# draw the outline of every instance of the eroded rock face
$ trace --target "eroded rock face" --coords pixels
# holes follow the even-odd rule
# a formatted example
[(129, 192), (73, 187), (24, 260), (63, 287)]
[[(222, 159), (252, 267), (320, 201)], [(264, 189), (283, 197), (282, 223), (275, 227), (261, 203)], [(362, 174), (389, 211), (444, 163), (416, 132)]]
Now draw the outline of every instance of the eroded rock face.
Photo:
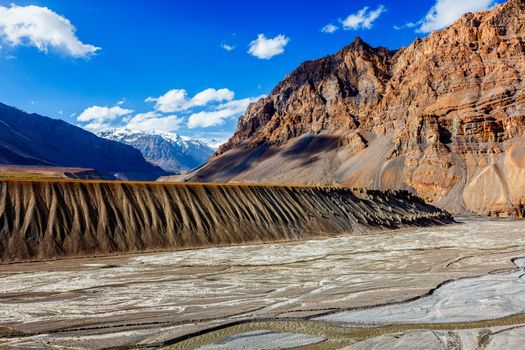
[(416, 40), (409, 46), (394, 52), (383, 48), (372, 48), (359, 39), (333, 56), (305, 63), (279, 83), (269, 96), (251, 105), (240, 120), (235, 135), (222, 147), (208, 164), (189, 176), (189, 180), (291, 183), (309, 183), (338, 184), (379, 188), (410, 188), (426, 200), (457, 213), (473, 212), (481, 214), (521, 214), (525, 200), (525, 115), (523, 87), (525, 68), (525, 0), (510, 0), (489, 12), (467, 14), (447, 29)]
[(87, 181), (36, 180), (32, 181), (0, 181), (0, 264), (32, 260), (45, 260), (68, 257), (108, 255), (114, 253), (124, 253), (195, 248), (224, 245), (299, 240), (311, 238), (336, 236), (344, 233), (356, 235), (375, 231), (420, 226), (447, 224), (455, 221), (449, 213), (427, 204), (420, 199), (405, 191), (352, 190), (347, 188), (201, 184), (169, 184)]

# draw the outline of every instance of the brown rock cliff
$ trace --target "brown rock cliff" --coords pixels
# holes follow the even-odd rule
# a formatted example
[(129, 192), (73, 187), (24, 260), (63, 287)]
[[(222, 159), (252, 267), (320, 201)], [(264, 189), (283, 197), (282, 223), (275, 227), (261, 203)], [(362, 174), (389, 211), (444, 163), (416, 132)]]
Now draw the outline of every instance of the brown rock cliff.
[(269, 96), (250, 105), (245, 115), (240, 118), (235, 135), (220, 149), (212, 160), (187, 176), (185, 180), (323, 184), (338, 184), (362, 187), (410, 189), (426, 200), (456, 213), (503, 214), (521, 215), (525, 201), (525, 115), (523, 87), (525, 74), (525, 0), (510, 0), (488, 12), (467, 14), (448, 28), (415, 41), (409, 46), (396, 51), (371, 47), (358, 38), (350, 45), (334, 55), (304, 63), (276, 86)]

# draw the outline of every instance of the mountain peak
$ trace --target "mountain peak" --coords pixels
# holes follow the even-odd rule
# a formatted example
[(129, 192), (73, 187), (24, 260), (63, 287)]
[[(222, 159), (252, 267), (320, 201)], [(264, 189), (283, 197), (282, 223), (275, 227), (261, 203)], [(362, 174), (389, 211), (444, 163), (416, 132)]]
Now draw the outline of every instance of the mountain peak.
[(139, 150), (148, 161), (157, 165), (167, 171), (179, 173), (190, 170), (198, 166), (209, 158), (213, 154), (214, 150), (202, 141), (179, 135), (175, 133), (160, 131), (148, 131), (132, 130), (125, 128), (114, 128), (101, 131), (97, 134), (101, 137), (129, 145)]
[(360, 36), (356, 36), (351, 44), (352, 46), (356, 47), (360, 47), (364, 46), (369, 47), (369, 46)]

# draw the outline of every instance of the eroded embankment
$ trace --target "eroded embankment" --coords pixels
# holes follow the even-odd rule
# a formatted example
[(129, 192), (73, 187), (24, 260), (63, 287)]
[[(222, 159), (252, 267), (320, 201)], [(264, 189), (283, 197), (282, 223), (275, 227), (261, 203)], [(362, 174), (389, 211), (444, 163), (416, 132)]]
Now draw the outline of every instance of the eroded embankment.
[(174, 184), (79, 181), (6, 181), (0, 183), (0, 262), (49, 259), (63, 257), (188, 248), (221, 245), (302, 239), (346, 233), (358, 233), (371, 229), (401, 228), (405, 226), (447, 223), (454, 221), (449, 214), (425, 203), (405, 191), (391, 191), (353, 190), (345, 188), (195, 184)]

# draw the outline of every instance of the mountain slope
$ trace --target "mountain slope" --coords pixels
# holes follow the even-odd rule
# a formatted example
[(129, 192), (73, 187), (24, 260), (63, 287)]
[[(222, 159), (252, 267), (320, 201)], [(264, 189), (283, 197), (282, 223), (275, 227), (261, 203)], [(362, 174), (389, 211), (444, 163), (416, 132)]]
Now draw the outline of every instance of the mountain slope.
[(245, 115), (239, 121), (236, 133), (217, 153), (212, 160), (188, 176), (185, 180), (325, 184), (337, 184), (378, 188), (402, 188), (412, 190), (426, 200), (456, 213), (517, 214), (522, 212), (525, 201), (525, 114), (523, 93), (525, 72), (525, 0), (511, 0), (488, 12), (465, 15), (447, 29), (416, 40), (409, 46), (396, 51), (371, 47), (359, 39), (336, 54), (319, 60), (304, 63), (277, 85), (269, 96), (250, 105)]
[(128, 179), (151, 180), (166, 174), (163, 170), (147, 162), (142, 156), (139, 151), (129, 146), (112, 141), (100, 138), (93, 134), (63, 121), (49, 118), (35, 114), (30, 114), (0, 103), (0, 163), (11, 165), (29, 165), (86, 168), (94, 169), (105, 178), (112, 178), (116, 177)]
[(145, 158), (152, 163), (157, 165), (163, 169), (170, 172), (182, 172), (190, 170), (200, 165), (209, 159), (213, 155), (214, 150), (201, 141), (189, 139), (172, 133), (148, 132), (135, 131), (120, 128), (118, 129), (110, 129), (99, 132), (98, 136), (132, 146), (140, 151)]

